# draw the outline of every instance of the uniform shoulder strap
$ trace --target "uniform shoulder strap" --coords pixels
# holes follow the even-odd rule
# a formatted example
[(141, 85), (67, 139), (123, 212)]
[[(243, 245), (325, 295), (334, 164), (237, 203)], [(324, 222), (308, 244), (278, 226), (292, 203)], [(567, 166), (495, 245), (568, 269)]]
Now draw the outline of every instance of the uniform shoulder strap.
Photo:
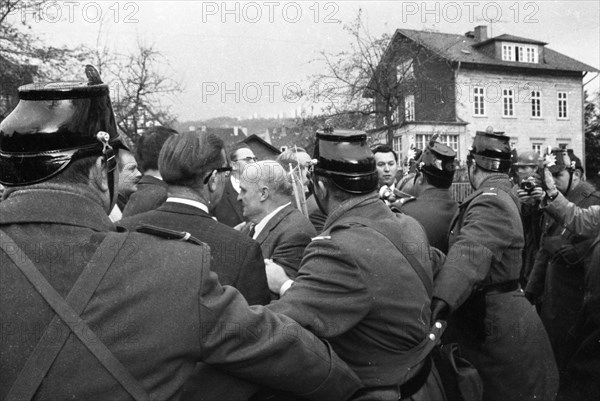
[(7, 234), (0, 230), (0, 246), (2, 250), (55, 312), (57, 314), (45, 331), (4, 400), (32, 400), (39, 386), (62, 348), (70, 333), (66, 331), (57, 346), (53, 326), (59, 323), (59, 318), (96, 358), (104, 367), (136, 401), (150, 399), (144, 389), (90, 328), (80, 315), (82, 313), (105, 274), (114, 261), (128, 234), (109, 233), (97, 249), (95, 255), (84, 269), (65, 300), (50, 284), (34, 265), (32, 261), (21, 251), (16, 243)]
[(375, 225), (375, 221), (356, 216), (353, 216), (341, 219), (335, 223), (335, 225), (342, 224), (359, 224), (369, 228), (378, 232), (388, 239), (408, 261), (409, 263), (420, 279), (431, 299), (433, 292), (433, 284), (426, 271), (423, 265), (412, 253), (406, 252), (407, 249), (406, 244), (402, 243), (396, 233), (389, 230), (387, 226), (381, 225)]

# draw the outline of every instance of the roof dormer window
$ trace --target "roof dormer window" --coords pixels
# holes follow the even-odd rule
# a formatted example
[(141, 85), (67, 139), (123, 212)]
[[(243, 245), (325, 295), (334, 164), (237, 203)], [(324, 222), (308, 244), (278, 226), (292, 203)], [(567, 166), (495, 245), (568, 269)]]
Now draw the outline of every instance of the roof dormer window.
[(514, 61), (526, 63), (538, 63), (538, 46), (536, 45), (521, 44), (511, 43), (502, 43), (502, 60), (507, 61)]

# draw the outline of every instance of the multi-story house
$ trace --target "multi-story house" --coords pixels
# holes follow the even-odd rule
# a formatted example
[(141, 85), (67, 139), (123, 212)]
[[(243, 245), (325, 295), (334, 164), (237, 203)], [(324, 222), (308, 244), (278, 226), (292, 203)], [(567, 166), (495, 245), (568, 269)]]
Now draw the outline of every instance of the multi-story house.
[[(411, 145), (422, 150), (433, 134), (438, 133), (442, 141), (457, 150), (459, 160), (464, 161), (475, 131), (484, 131), (490, 127), (495, 131), (502, 131), (511, 138), (512, 145), (518, 150), (532, 149), (542, 152), (547, 148), (563, 145), (574, 150), (577, 156), (584, 156), (583, 99), (583, 76), (597, 69), (548, 48), (544, 42), (505, 34), (488, 39), (486, 26), (477, 26), (474, 31), (461, 35), (401, 29), (396, 31), (380, 63), (378, 71), (385, 71), (386, 79), (371, 79), (370, 87), (382, 81), (395, 86), (393, 91), (369, 91), (366, 95), (372, 97), (376, 108), (382, 112), (388, 104), (388, 119), (380, 119), (371, 134), (381, 142), (391, 141), (394, 148), (405, 158)], [(382, 97), (381, 93), (390, 93), (395, 99), (393, 110), (389, 111), (390, 100)]]

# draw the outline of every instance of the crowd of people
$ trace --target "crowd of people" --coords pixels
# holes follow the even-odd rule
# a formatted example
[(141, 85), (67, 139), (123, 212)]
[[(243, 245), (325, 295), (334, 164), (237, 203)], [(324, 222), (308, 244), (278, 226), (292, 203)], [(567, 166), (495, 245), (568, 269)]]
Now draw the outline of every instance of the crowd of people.
[(455, 346), (477, 372), (478, 391), (459, 395), (464, 400), (591, 400), (600, 398), (600, 193), (586, 181), (581, 161), (566, 149), (556, 148), (542, 159), (535, 151), (513, 152), (507, 135), (492, 129), (477, 132), (467, 158), (468, 178), (475, 192), (459, 204), (450, 193), (457, 165), (456, 152), (433, 137), (405, 175), (392, 148), (382, 144), (370, 149), (365, 132), (327, 127), (315, 133), (314, 154), (293, 146), (273, 160), (259, 160), (249, 146), (240, 144), (229, 150), (218, 136), (204, 131), (179, 132), (167, 127), (152, 127), (131, 147), (124, 144), (117, 133), (108, 90), (93, 68), (87, 67), (88, 82), (24, 86), (19, 89), (20, 105), (0, 123), (0, 183), (5, 187), (0, 204), (0, 324), (0, 400), (110, 399), (161, 400), (376, 400), (455, 401), (437, 356), (441, 348)]

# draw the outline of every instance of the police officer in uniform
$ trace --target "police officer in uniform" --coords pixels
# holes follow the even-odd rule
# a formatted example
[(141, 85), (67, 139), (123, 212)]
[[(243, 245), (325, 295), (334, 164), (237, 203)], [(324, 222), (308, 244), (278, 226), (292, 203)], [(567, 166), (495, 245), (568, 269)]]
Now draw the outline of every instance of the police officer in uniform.
[(448, 250), (448, 230), (452, 219), (458, 208), (458, 204), (452, 197), (450, 190), (456, 167), (455, 161), (456, 153), (453, 149), (436, 141), (437, 137), (433, 137), (419, 159), (413, 189), (414, 196), (393, 203), (392, 208), (413, 217), (422, 224), (429, 240), (430, 244), (440, 250), (445, 254)]
[(434, 318), (450, 315), (449, 339), (458, 342), (464, 355), (478, 370), (484, 385), (484, 400), (552, 400), (556, 395), (558, 376), (547, 334), (534, 308), (528, 303), (519, 287), (519, 273), (521, 266), (521, 254), (524, 241), (517, 196), (512, 192), (508, 174), (511, 164), (511, 153), (508, 136), (490, 130), (485, 132), (478, 131), (467, 159), (469, 178), (475, 192), (462, 203), (450, 227), (449, 251), (445, 262), (436, 278), (432, 304)]
[[(86, 67), (89, 82), (34, 84), (19, 88), (20, 103), (0, 125), (0, 182), (8, 188), (0, 208), (0, 320), (3, 326), (0, 347), (0, 400), (23, 400), (106, 399), (117, 400), (175, 400), (197, 362), (202, 361), (246, 379), (291, 391), (315, 399), (346, 399), (359, 388), (358, 379), (327, 345), (287, 317), (259, 307), (249, 307), (243, 297), (232, 287), (222, 287), (210, 269), (210, 248), (185, 235), (193, 244), (163, 239), (174, 234), (156, 229), (157, 236), (116, 231), (107, 214), (116, 201), (118, 138), (108, 90), (93, 67)], [(223, 380), (205, 381), (206, 393), (221, 387), (220, 399), (228, 399), (236, 383), (225, 375)]]
[(432, 273), (426, 236), (421, 226), (411, 216), (396, 215), (377, 197), (378, 179), (373, 155), (366, 142), (366, 134), (361, 131), (325, 130), (317, 133), (314, 158), (317, 162), (310, 175), (317, 203), (328, 216), (322, 233), (307, 246), (297, 278), (293, 283), (278, 265), (267, 263), (267, 273), (271, 289), (283, 295), (281, 299), (270, 304), (270, 309), (289, 316), (319, 336), (329, 340), (338, 354), (356, 371), (366, 387), (356, 397), (361, 400), (442, 400), (443, 395), (435, 380), (428, 355), (439, 335), (432, 332), (429, 306), (432, 287)]
[[(593, 239), (587, 238), (572, 230), (545, 214), (542, 219), (542, 234), (540, 244), (526, 290), (528, 297), (535, 303), (540, 304), (540, 315), (548, 333), (559, 368), (563, 367), (565, 361), (569, 354), (565, 346), (570, 331), (583, 304), (585, 271), (597, 267), (587, 261)], [(576, 160), (571, 159), (566, 149), (554, 148), (548, 158), (552, 160), (547, 168), (554, 178), (555, 186), (569, 201), (582, 208), (600, 204), (600, 193), (590, 184), (582, 180), (582, 169), (578, 169)]]

